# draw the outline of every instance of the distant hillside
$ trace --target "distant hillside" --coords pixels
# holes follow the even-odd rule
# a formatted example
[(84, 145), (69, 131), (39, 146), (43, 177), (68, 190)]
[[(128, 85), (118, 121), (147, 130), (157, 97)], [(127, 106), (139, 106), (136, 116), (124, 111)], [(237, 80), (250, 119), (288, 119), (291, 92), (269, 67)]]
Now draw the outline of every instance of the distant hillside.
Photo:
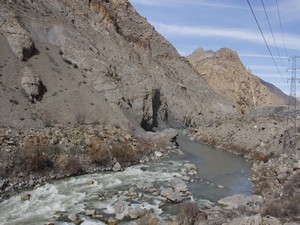
[(258, 78), (263, 85), (267, 86), (270, 91), (274, 94), (280, 98), (282, 98), (283, 99), (285, 104), (288, 104), (289, 102), (289, 96), (282, 91), (277, 87), (274, 85), (270, 83), (265, 81), (258, 77)]
[(237, 113), (245, 114), (257, 107), (275, 105), (282, 105), (286, 103), (287, 96), (276, 88), (265, 82), (261, 82), (261, 80), (246, 69), (238, 57), (237, 53), (227, 48), (223, 48), (215, 52), (211, 51), (205, 51), (200, 48), (187, 57), (190, 62), (199, 73), (201, 77), (205, 79), (212, 89), (230, 101), (234, 106)]

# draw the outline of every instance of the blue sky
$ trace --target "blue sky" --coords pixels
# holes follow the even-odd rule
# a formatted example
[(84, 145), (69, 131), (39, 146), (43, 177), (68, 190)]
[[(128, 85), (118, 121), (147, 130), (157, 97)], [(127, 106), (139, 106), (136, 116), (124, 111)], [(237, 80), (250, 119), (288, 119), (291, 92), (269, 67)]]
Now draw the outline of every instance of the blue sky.
[[(300, 0), (277, 0), (283, 33), (281, 31), (277, 7), (276, 0), (263, 0), (272, 30), (274, 37), (272, 37), (261, 0), (249, 0), (252, 6), (280, 72), (279, 74), (269, 53), (246, 0), (129, 0), (139, 13), (147, 19), (156, 29), (159, 32), (175, 46), (178, 52), (183, 55), (189, 54), (200, 46), (206, 50), (217, 50), (223, 47), (227, 47), (232, 49), (238, 53), (242, 61), (247, 68), (251, 69), (254, 74), (267, 81), (274, 84), (285, 92), (289, 94), (289, 84), (288, 79), (292, 71), (285, 71), (292, 65), (287, 59), (293, 55), (300, 55), (300, 31), (299, 27), (300, 21)], [(300, 93), (298, 87), (297, 89), (298, 96)], [(300, 66), (300, 58), (298, 62)]]

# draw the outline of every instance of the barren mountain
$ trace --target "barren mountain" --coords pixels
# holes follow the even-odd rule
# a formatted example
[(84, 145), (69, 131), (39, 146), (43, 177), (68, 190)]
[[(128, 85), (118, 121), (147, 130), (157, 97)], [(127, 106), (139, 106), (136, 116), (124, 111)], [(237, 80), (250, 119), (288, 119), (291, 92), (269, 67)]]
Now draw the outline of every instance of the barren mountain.
[(211, 51), (204, 51), (203, 49), (199, 48), (189, 56), (187, 58), (199, 73), (215, 91), (229, 100), (235, 107), (237, 113), (247, 113), (257, 107), (276, 105), (283, 105), (287, 103), (288, 98), (283, 92), (278, 93), (278, 89), (270, 88), (271, 86), (264, 82), (247, 70), (240, 60), (236, 52), (226, 48), (221, 49), (215, 52)]
[(0, 96), (1, 100), (0, 115), (0, 125), (5, 126), (39, 126), (72, 123), (96, 123), (119, 126), (128, 129), (136, 129), (140, 126), (146, 130), (151, 130), (156, 127), (162, 128), (166, 125), (176, 127), (198, 125), (213, 118), (234, 113), (233, 107), (222, 97), (214, 92), (190, 65), (186, 59), (180, 56), (172, 45), (167, 41), (142, 17), (135, 10), (127, 0), (55, 0), (51, 1), (11, 0), (2, 0), (0, 6), (0, 47), (1, 51), (0, 60)]

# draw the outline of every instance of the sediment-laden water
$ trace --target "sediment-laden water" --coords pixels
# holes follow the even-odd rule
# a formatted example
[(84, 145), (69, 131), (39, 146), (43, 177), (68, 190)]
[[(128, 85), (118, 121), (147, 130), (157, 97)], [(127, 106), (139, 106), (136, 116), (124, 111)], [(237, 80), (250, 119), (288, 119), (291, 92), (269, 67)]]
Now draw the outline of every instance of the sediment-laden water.
[[(102, 224), (103, 218), (114, 217), (115, 210), (113, 204), (120, 199), (128, 201), (133, 205), (137, 205), (146, 210), (150, 210), (155, 214), (163, 217), (176, 211), (176, 204), (167, 202), (159, 193), (162, 187), (168, 187), (170, 181), (175, 177), (186, 180), (189, 190), (194, 195), (184, 197), (200, 202), (203, 200), (215, 201), (223, 197), (240, 193), (251, 193), (252, 184), (248, 179), (248, 175), (250, 171), (250, 164), (246, 162), (243, 158), (221, 150), (189, 140), (189, 138), (181, 135), (178, 140), (180, 147), (184, 154), (179, 155), (175, 155), (170, 158), (129, 167), (123, 171), (114, 173), (106, 173), (92, 174), (55, 181), (49, 182), (42, 186), (29, 190), (24, 190), (20, 193), (17, 193), (7, 199), (2, 199), (0, 203), (0, 225), (6, 225), (45, 224), (49, 223), (62, 224), (73, 224), (68, 217), (73, 214), (77, 214), (84, 225), (91, 224)], [(186, 169), (186, 163), (195, 164), (197, 168), (197, 173)], [(21, 200), (22, 196), (28, 196), (29, 200)], [(91, 210), (93, 216), (88, 215)]]

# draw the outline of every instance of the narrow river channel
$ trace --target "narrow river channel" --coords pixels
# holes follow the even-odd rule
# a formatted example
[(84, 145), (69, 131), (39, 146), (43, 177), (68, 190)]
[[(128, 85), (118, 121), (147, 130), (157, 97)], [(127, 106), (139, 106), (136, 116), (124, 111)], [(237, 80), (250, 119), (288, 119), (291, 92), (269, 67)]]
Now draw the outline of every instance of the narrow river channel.
[[(251, 194), (252, 183), (247, 179), (250, 172), (251, 165), (241, 157), (213, 147), (192, 141), (186, 136), (180, 135), (178, 139), (179, 147), (184, 154), (174, 155), (170, 158), (157, 161), (148, 162), (140, 165), (132, 166), (120, 172), (112, 173), (102, 173), (85, 175), (46, 183), (43, 186), (13, 194), (7, 199), (0, 200), (0, 225), (36, 225), (53, 223), (56, 224), (74, 224), (68, 218), (69, 214), (84, 212), (95, 209), (94, 214), (99, 215), (99, 218), (82, 215), (80, 217), (84, 225), (105, 224), (100, 221), (101, 217), (114, 217), (114, 211), (113, 204), (120, 198), (124, 198), (132, 204), (138, 204), (145, 209), (150, 210), (155, 214), (162, 217), (167, 213), (171, 213), (175, 212), (176, 204), (162, 204), (163, 198), (159, 195), (159, 191), (162, 186), (167, 187), (170, 180), (176, 177), (184, 179), (189, 178), (187, 182), (188, 188), (193, 195), (192, 199), (198, 202), (205, 200), (216, 201), (220, 198), (240, 193)], [(197, 174), (191, 174), (183, 169), (187, 163), (191, 163), (197, 166)], [(30, 200), (24, 201), (20, 200), (22, 195), (30, 195)], [(133, 193), (130, 199), (126, 198), (132, 191)]]

